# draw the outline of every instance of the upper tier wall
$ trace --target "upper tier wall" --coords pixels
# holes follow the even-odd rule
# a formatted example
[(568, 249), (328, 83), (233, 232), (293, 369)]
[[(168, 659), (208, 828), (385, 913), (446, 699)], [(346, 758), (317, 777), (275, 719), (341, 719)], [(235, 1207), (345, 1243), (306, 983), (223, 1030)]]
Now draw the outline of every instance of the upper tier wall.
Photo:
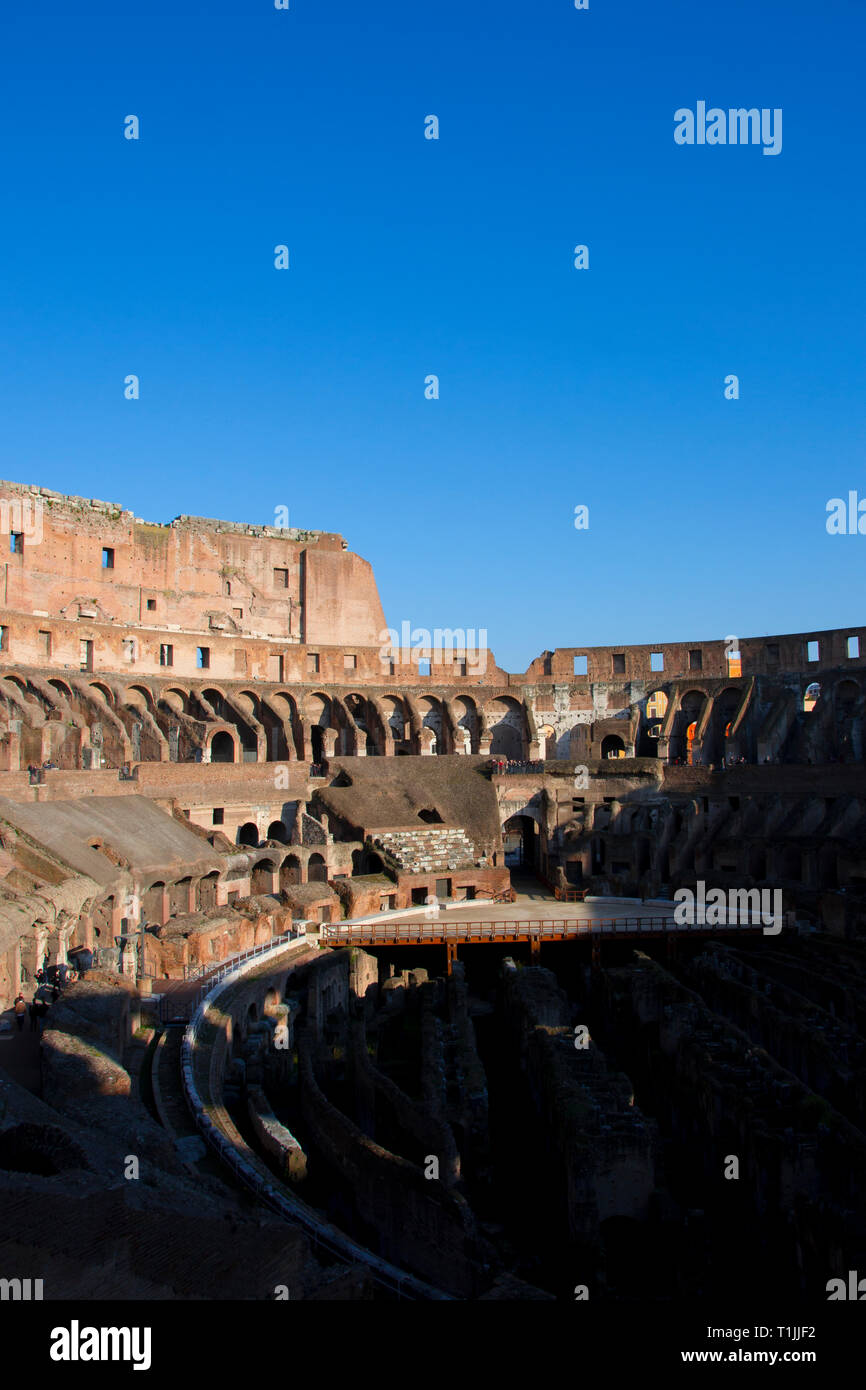
[[(385, 620), (370, 563), (350, 552), (339, 534), (239, 524), (183, 515), (167, 525), (146, 523), (118, 505), (64, 495), (24, 484), (0, 482), (0, 533), (5, 560), (0, 573), (1, 651), (14, 663), (58, 670), (89, 669), (131, 676), (177, 674), (177, 678), (258, 680), (299, 684), (424, 686), (419, 655), (430, 659), (430, 684), (473, 687), (645, 682), (814, 671), (866, 665), (866, 627), (751, 638), (601, 647), (562, 647), (541, 654), (524, 673), (510, 674), (498, 668), (489, 647), (473, 648), (484, 632), (444, 631), (423, 635), (406, 623), (393, 633), (394, 651), (383, 645)], [(728, 661), (734, 648), (739, 651), (739, 669)]]
[(0, 602), (6, 610), (80, 628), (120, 628), (212, 632), (215, 640), (244, 637), (293, 642), (328, 639), (333, 642), (378, 643), (385, 622), (370, 564), (347, 550), (346, 542), (337, 534), (251, 526), (183, 515), (166, 525), (148, 523), (116, 505), (0, 481), (0, 531), (6, 538)]

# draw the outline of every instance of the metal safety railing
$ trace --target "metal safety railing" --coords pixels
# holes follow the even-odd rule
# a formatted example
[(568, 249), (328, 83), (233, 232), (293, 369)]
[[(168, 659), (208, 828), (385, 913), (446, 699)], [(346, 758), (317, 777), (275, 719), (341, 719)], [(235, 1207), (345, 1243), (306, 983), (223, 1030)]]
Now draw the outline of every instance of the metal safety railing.
[(228, 977), (234, 974), (241, 978), (245, 967), (257, 955), (276, 950), (288, 943), (280, 938), (272, 938), (271, 942), (246, 953), (246, 960), (236, 959), (228, 970), (222, 971), (220, 980), (209, 981), (184, 1035), (181, 1053), (182, 1084), (188, 1107), (203, 1138), (242, 1183), (280, 1217), (300, 1226), (312, 1243), (331, 1257), (344, 1262), (363, 1264), (375, 1281), (399, 1298), (450, 1300), (449, 1295), (390, 1265), (325, 1221), (315, 1210), (291, 1195), (280, 1190), (277, 1179), (266, 1177), (237, 1151), (231, 1139), (210, 1117), (196, 1085), (194, 1073), (194, 1054), (199, 1041), (200, 1030), (213, 1001), (209, 996), (216, 985), (229, 983)]
[(548, 937), (632, 934), (706, 933), (714, 930), (731, 929), (758, 930), (773, 925), (758, 913), (721, 923), (678, 923), (671, 917), (628, 917), (604, 919), (518, 920), (492, 922), (476, 921), (442, 921), (418, 923), (390, 923), (383, 922), (356, 924), (349, 922), (321, 925), (320, 938), (327, 941), (380, 938), (385, 941), (457, 940), (504, 937)]

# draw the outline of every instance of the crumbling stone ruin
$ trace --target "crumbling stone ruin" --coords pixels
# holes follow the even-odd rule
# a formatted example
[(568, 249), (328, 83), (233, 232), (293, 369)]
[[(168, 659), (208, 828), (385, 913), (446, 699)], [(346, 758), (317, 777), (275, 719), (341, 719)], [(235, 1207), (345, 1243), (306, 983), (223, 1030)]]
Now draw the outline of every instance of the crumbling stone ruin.
[[(750, 1280), (781, 1277), (791, 1298), (820, 1298), (827, 1279), (866, 1263), (856, 1190), (866, 1179), (866, 796), (863, 773), (866, 628), (719, 641), (544, 651), (523, 674), (502, 671), (490, 651), (461, 646), (414, 652), (387, 630), (372, 570), (337, 534), (183, 518), (155, 526), (114, 505), (4, 482), (0, 510), (12, 521), (0, 623), (0, 1007), (0, 1194), (4, 1268), (28, 1278), (33, 1250), (47, 1252), (56, 1297), (239, 1297), (346, 1298), (571, 1299), (576, 1285), (598, 1298), (714, 1296), (746, 1249)], [(636, 914), (669, 909), (675, 892), (696, 887), (781, 891), (785, 926), (779, 935), (544, 945), (444, 945), (448, 923), (514, 921), (580, 911), (586, 924), (623, 898)], [(68, 970), (80, 976), (20, 1035), (10, 1008)], [(358, 949), (342, 931), (372, 918), (396, 924), (387, 942)], [(101, 1273), (81, 1232), (88, 1211), (112, 1252)], [(236, 972), (200, 1001), (223, 965)], [(128, 1157), (140, 1160), (140, 1178), (123, 1176)]]

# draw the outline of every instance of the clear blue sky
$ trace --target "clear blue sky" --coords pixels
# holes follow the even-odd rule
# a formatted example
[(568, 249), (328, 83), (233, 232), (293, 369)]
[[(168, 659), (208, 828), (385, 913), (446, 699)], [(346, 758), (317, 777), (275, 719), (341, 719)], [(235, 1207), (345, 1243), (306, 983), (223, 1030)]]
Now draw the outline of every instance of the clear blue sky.
[[(0, 20), (0, 476), (120, 502), (153, 521), (185, 512), (272, 524), (276, 506), (288, 505), (292, 525), (338, 531), (374, 566), (389, 624), (484, 629), (499, 662), (514, 671), (554, 645), (671, 641), (862, 624), (866, 536), (827, 536), (826, 501), (866, 487), (864, 459), (864, 7), (859, 0), (593, 0), (583, 13), (568, 0), (293, 0), (287, 13), (267, 3), (5, 3)], [(680, 147), (673, 142), (674, 110), (697, 104), (783, 108), (783, 150), (774, 158), (753, 147)], [(126, 374), (140, 375), (141, 400), (123, 399)], [(575, 244), (590, 246), (590, 270), (573, 269)], [(141, 140), (123, 139), (123, 118), (139, 115)], [(276, 244), (290, 246), (290, 270), (273, 269)], [(575, 505), (590, 506), (590, 530), (574, 530)], [(426, 115), (440, 117), (439, 142), (423, 139)], [(740, 400), (724, 400), (727, 374), (740, 376)], [(423, 398), (428, 373), (440, 376), (440, 400)]]

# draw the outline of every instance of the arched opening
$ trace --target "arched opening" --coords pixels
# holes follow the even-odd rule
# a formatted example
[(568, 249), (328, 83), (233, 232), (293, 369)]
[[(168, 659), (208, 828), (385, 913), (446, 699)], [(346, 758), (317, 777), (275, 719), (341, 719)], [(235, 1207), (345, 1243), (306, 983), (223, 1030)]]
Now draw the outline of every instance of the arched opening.
[(313, 853), (308, 860), (308, 882), (327, 882), (328, 874), (327, 866), (323, 857), (317, 853)]
[(201, 878), (197, 888), (197, 907), (200, 912), (205, 912), (216, 907), (217, 896), (218, 872), (213, 872)]
[(360, 872), (363, 874), (381, 874), (385, 872), (385, 867), (381, 856), (374, 851), (370, 850), (365, 850), (362, 855)]
[(803, 710), (806, 714), (812, 712), (820, 697), (821, 691), (821, 685), (817, 682), (812, 682), (807, 688), (804, 695), (803, 704)]
[(267, 835), (267, 840), (275, 840), (281, 843), (288, 843), (288, 834), (287, 829), (282, 820), (272, 821), (268, 828)]
[(410, 728), (402, 703), (398, 698), (390, 696), (383, 696), (381, 702), (384, 716), (394, 742), (394, 751), (398, 755), (407, 751), (402, 745), (409, 738)]
[(190, 893), (192, 882), (191, 877), (185, 877), (169, 886), (169, 916), (174, 917), (187, 914), (190, 910)]
[(273, 866), (270, 860), (262, 859), (254, 865), (251, 874), (251, 894), (255, 896), (260, 895), (270, 895), (273, 891)]
[(165, 884), (161, 881), (156, 881), (142, 894), (141, 905), (141, 915), (142, 921), (164, 925), (164, 896)]
[(463, 730), (464, 748), (468, 739), (468, 751), (472, 754), (478, 754), (479, 724), (477, 709), (473, 700), (465, 695), (456, 699), (453, 704), (454, 713), (458, 729)]
[(555, 759), (557, 755), (555, 730), (550, 726), (545, 724), (538, 732), (540, 750), (542, 759), (546, 760)]
[(418, 815), (421, 820), (429, 824), (442, 824), (442, 818), (438, 811), (434, 808), (426, 808), (419, 811)]
[(67, 685), (62, 680), (56, 679), (51, 679), (48, 683), (61, 697), (67, 701), (71, 702), (73, 698), (71, 691)]
[(301, 871), (299, 859), (294, 854), (285, 858), (280, 868), (279, 878), (280, 888), (283, 891), (301, 882)]
[(259, 843), (259, 835), (257, 827), (254, 823), (248, 822), (242, 825), (238, 830), (237, 843), (243, 845), (254, 847), (258, 847)]
[(503, 827), (503, 842), (505, 853), (505, 866), (513, 870), (524, 870), (532, 873), (537, 870), (539, 861), (538, 840), (538, 827), (534, 817), (527, 815), (519, 814), (508, 818)]
[(445, 751), (443, 729), (443, 709), (440, 701), (434, 697), (423, 697), (418, 703), (422, 719), (422, 727), (433, 731), (435, 738), (432, 751), (437, 754), (443, 754)]
[(694, 721), (687, 726), (686, 735), (687, 762), (690, 766), (693, 763), (694, 753), (693, 745), (697, 730), (697, 722)]
[(646, 708), (647, 717), (649, 721), (663, 720), (666, 714), (669, 702), (667, 694), (661, 689), (653, 691), (648, 697)]
[(314, 725), (311, 729), (311, 744), (312, 762), (318, 764), (323, 763), (325, 755), (324, 732), (320, 726)]
[(625, 756), (625, 745), (623, 739), (615, 735), (608, 735), (602, 740), (601, 749), (601, 754), (602, 758), (621, 758)]
[(858, 684), (851, 679), (840, 681), (835, 690), (835, 703), (841, 716), (850, 716), (853, 712), (860, 694)]
[(235, 763), (235, 744), (233, 738), (227, 731), (222, 730), (215, 733), (212, 738), (210, 747), (211, 763)]
[(700, 754), (700, 744), (697, 739), (697, 734), (706, 701), (706, 694), (697, 690), (690, 690), (684, 694), (676, 714), (670, 748), (670, 758), (674, 762), (691, 764)]
[(490, 751), (492, 755), (503, 757), (509, 760), (520, 761), (524, 756), (524, 730), (525, 724), (523, 710), (520, 704), (510, 696), (490, 702), (486, 708), (487, 722), (491, 738)]

